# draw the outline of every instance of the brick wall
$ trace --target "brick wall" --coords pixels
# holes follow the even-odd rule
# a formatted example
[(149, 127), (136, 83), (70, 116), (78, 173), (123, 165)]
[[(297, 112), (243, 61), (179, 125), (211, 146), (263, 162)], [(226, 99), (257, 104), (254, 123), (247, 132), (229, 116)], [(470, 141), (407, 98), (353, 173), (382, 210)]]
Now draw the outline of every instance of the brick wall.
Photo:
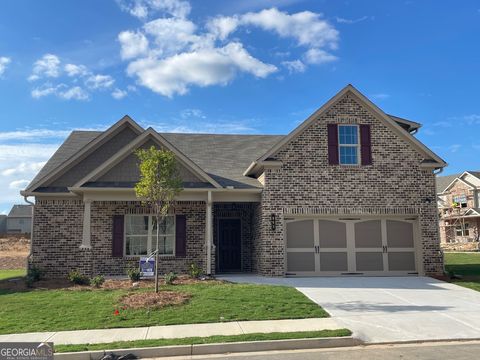
[[(335, 104), (307, 129), (277, 152), (272, 158), (283, 162), (281, 169), (266, 169), (265, 174), (265, 185), (262, 195), (261, 220), (259, 226), (261, 234), (256, 246), (259, 248), (257, 266), (260, 273), (273, 276), (284, 276), (284, 234), (283, 223), (284, 213), (342, 214), (346, 212), (358, 215), (416, 214), (419, 218), (421, 233), (423, 266), (426, 274), (438, 274), (443, 272), (443, 258), (440, 252), (436, 203), (435, 178), (431, 170), (422, 169), (419, 165), (423, 157), (359, 102), (353, 94), (348, 93)], [(373, 166), (332, 166), (328, 164), (327, 127), (328, 123), (345, 124), (371, 124)], [(277, 214), (277, 226), (275, 232), (270, 229), (270, 214)], [(432, 199), (431, 203), (426, 203), (425, 198)]]
[[(139, 202), (93, 202), (91, 209), (91, 250), (79, 250), (82, 241), (83, 213), (83, 202), (78, 200), (40, 200), (35, 204), (34, 225), (34, 233), (32, 243), (32, 256), (29, 263), (43, 269), (48, 277), (65, 277), (72, 269), (77, 269), (88, 275), (124, 275), (129, 267), (138, 266), (138, 257), (118, 258), (112, 258), (112, 227), (113, 215), (119, 215), (131, 213), (146, 213)], [(185, 215), (187, 220), (187, 256), (182, 258), (170, 257), (161, 257), (159, 268), (161, 273), (172, 271), (179, 273), (186, 273), (189, 265), (194, 262), (205, 270), (206, 263), (205, 236), (205, 202), (179, 202), (175, 207), (175, 213)]]

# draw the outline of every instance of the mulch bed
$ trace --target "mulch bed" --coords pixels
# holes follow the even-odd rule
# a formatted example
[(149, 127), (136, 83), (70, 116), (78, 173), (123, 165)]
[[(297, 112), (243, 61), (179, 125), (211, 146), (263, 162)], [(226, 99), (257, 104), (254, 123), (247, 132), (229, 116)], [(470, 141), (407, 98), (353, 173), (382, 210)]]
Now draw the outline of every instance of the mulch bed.
[(160, 291), (157, 293), (153, 292), (149, 292), (135, 293), (124, 296), (120, 299), (121, 304), (128, 308), (136, 309), (147, 308), (161, 308), (167, 306), (177, 305), (181, 305), (187, 302), (191, 298), (191, 294), (181, 292), (173, 291), (168, 291)]

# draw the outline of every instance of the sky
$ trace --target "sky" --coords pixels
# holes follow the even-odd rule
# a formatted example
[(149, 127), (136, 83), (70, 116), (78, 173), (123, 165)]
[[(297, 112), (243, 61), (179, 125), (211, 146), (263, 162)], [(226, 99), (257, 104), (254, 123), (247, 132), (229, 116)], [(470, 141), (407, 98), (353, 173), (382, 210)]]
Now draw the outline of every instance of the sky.
[(143, 127), (153, 126), (157, 131), (172, 132), (287, 134), (343, 87), (351, 83), (387, 113), (420, 122), (424, 125), (416, 136), (450, 164), (444, 174), (480, 169), (480, 94), (478, 90), (480, 63), (480, 5), (478, 1), (290, 0), (42, 0), (4, 0), (0, 14), (0, 213), (7, 213), (13, 204), (24, 202), (19, 194), (73, 129), (104, 130), (127, 113)]

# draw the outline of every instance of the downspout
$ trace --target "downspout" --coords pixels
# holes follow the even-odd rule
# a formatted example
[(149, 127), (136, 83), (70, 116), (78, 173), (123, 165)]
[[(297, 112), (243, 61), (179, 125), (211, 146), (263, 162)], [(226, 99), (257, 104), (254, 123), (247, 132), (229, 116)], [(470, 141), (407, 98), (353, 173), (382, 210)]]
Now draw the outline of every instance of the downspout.
[(34, 211), (35, 203), (32, 202), (28, 200), (28, 196), (24, 196), (24, 201), (28, 204), (32, 206), (31, 226), (30, 239), (30, 243), (29, 252), (26, 259), (26, 266), (28, 272), (29, 266), (29, 261), (32, 255), (33, 240), (34, 216)]
[[(434, 201), (436, 205), (436, 216), (437, 230), (438, 236), (440, 236), (440, 232), (440, 230), (441, 232), (439, 220), (440, 222), (438, 207), (437, 195), (436, 186), (437, 179), (436, 176), (442, 173), (443, 171), (443, 167), (435, 169), (434, 168), (433, 174), (435, 175), (435, 196)], [(445, 275), (445, 265), (444, 261), (442, 261), (443, 268), (443, 272)], [(444, 254), (442, 250), (441, 249), (439, 250), (443, 259), (444, 259)]]
[(212, 192), (208, 190), (207, 194), (206, 211), (206, 237), (207, 257), (206, 274), (211, 276), (212, 250), (212, 196)]

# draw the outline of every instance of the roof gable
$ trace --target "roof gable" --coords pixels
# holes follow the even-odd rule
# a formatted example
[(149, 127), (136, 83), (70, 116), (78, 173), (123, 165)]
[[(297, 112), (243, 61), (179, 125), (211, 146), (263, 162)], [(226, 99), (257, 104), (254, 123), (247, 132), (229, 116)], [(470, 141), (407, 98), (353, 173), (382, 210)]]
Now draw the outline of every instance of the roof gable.
[(472, 185), (471, 180), (475, 180), (480, 181), (480, 178), (478, 178), (477, 174), (478, 173), (474, 172), (465, 171), (465, 172), (458, 176), (458, 175), (452, 180), (450, 182), (440, 193), (444, 193), (446, 192), (454, 186), (456, 182), (460, 181), (461, 182), (471, 189), (475, 189), (477, 184), (473, 184)]
[[(196, 181), (198, 179), (216, 188), (222, 187), (210, 176), (206, 173), (197, 165), (163, 137), (150, 127), (141, 135), (101, 165), (88, 174), (76, 183), (72, 188), (78, 188), (84, 186), (88, 183), (97, 181), (101, 182), (113, 179), (112, 172), (116, 172), (117, 176), (122, 169), (122, 166), (131, 166), (134, 159), (132, 156), (135, 150), (150, 143), (159, 145), (160, 147), (165, 148), (175, 153), (178, 162), (180, 166), (180, 174), (185, 179)], [(121, 165), (123, 160), (127, 161)]]
[[(68, 146), (74, 144), (74, 138), (80, 137), (73, 134), (73, 132), (45, 166), (51, 169), (48, 172), (41, 170), (39, 174), (28, 186), (25, 191), (32, 191), (39, 187), (48, 186), (67, 186), (68, 183), (83, 176), (89, 171), (105, 160), (109, 153), (113, 153), (144, 131), (135, 121), (128, 116), (124, 116), (123, 118), (102, 133), (94, 137), (88, 142), (81, 141), (84, 145), (78, 149), (78, 146)], [(108, 151), (103, 151), (95, 152), (102, 147), (108, 147), (108, 143), (116, 139), (118, 143)], [(91, 160), (88, 166), (78, 166), (78, 172), (73, 171), (77, 165), (89, 160)], [(69, 153), (69, 157), (61, 156), (61, 148), (64, 153)], [(76, 148), (78, 151), (67, 151), (71, 148)], [(54, 156), (59, 152), (59, 156)], [(39, 176), (42, 172), (44, 176)]]
[(311, 125), (323, 114), (328, 110), (348, 93), (353, 94), (356, 99), (365, 106), (398, 135), (404, 139), (427, 159), (432, 161), (423, 163), (426, 166), (437, 167), (437, 168), (446, 166), (445, 162), (418, 140), (400, 126), (396, 121), (386, 114), (351, 85), (348, 85), (328, 101), (288, 135), (282, 139), (270, 149), (255, 161), (252, 163), (245, 175), (249, 175), (255, 173), (255, 164), (261, 164), (272, 157), (288, 143), (297, 137)]

